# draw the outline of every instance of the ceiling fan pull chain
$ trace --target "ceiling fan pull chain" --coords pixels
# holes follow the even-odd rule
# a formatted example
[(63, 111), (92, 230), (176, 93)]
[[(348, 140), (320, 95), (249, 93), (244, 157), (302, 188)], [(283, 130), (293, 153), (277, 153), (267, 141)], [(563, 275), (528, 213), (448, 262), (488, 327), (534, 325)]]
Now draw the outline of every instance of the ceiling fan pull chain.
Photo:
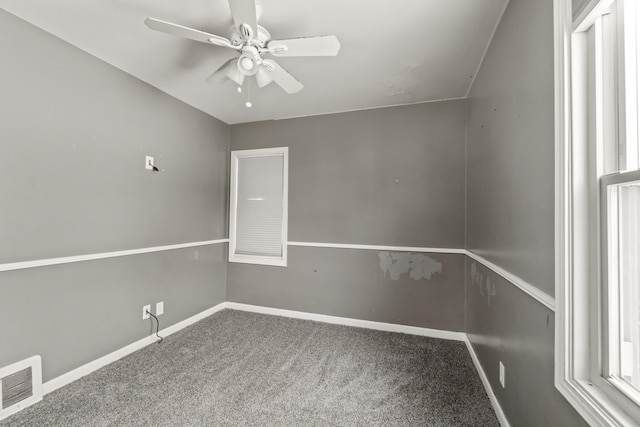
[(252, 104), (250, 100), (250, 93), (251, 79), (247, 79), (246, 86), (247, 84), (247, 101), (245, 104), (245, 105), (247, 108), (251, 108), (252, 106)]

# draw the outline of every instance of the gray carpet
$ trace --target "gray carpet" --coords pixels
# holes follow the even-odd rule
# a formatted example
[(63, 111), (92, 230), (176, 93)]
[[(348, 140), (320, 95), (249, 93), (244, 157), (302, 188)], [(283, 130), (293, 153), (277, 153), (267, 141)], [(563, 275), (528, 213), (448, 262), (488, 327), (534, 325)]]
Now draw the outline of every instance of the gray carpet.
[(163, 343), (149, 346), (86, 377), (45, 396), (43, 401), (1, 422), (5, 426), (381, 426), (500, 426), (464, 343), (228, 310), (224, 310), (166, 338)]

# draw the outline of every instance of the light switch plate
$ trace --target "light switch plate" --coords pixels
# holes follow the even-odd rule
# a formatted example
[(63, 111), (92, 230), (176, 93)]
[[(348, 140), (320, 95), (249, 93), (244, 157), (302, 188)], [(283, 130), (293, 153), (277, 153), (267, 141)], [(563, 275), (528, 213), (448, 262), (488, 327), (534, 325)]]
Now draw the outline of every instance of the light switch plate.
[(164, 312), (164, 303), (163, 301), (156, 303), (156, 316), (159, 316), (163, 314)]

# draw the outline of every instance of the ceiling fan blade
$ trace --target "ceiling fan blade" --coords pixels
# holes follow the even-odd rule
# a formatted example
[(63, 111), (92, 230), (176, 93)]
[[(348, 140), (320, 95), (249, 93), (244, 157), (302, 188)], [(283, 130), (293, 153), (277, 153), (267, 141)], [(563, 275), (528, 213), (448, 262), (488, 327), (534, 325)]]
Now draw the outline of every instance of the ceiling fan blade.
[(268, 71), (273, 79), (277, 84), (289, 94), (293, 94), (299, 92), (305, 86), (283, 68), (276, 62), (272, 60), (264, 60), (265, 68), (267, 69), (272, 69), (272, 71)]
[[(267, 45), (269, 52), (278, 57), (297, 56), (336, 56), (340, 49), (340, 43), (336, 36), (332, 35), (320, 36), (278, 40), (271, 40)], [(286, 48), (281, 47), (286, 46)]]
[(236, 61), (237, 63), (237, 58), (232, 58), (226, 62), (215, 71), (212, 75), (208, 77), (205, 81), (210, 84), (219, 84), (224, 82), (228, 77), (228, 73), (231, 67), (237, 69)]
[(235, 48), (228, 39), (201, 31), (153, 18), (147, 18), (144, 23), (151, 29), (161, 32), (201, 42), (213, 44), (224, 47), (228, 47)]
[[(257, 15), (256, 0), (229, 0), (229, 4), (232, 16), (237, 29), (248, 39), (252, 38), (253, 36), (257, 35), (258, 26), (257, 21)], [(250, 36), (242, 30), (242, 23), (250, 27), (252, 33)]]

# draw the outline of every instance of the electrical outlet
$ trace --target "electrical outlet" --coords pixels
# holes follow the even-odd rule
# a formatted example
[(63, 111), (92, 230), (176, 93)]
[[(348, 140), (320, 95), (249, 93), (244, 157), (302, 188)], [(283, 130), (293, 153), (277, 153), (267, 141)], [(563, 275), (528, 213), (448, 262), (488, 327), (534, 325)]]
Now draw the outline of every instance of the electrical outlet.
[(149, 318), (150, 316), (151, 309), (151, 305), (144, 305), (142, 309), (142, 319), (145, 320)]
[(145, 159), (145, 169), (149, 170), (153, 170), (154, 160), (155, 159), (151, 156), (146, 156)]
[(502, 362), (500, 360), (499, 365), (499, 380), (502, 387), (505, 388), (505, 368)]
[(157, 303), (156, 304), (156, 316), (159, 316), (163, 314), (164, 312), (164, 302), (162, 301)]

